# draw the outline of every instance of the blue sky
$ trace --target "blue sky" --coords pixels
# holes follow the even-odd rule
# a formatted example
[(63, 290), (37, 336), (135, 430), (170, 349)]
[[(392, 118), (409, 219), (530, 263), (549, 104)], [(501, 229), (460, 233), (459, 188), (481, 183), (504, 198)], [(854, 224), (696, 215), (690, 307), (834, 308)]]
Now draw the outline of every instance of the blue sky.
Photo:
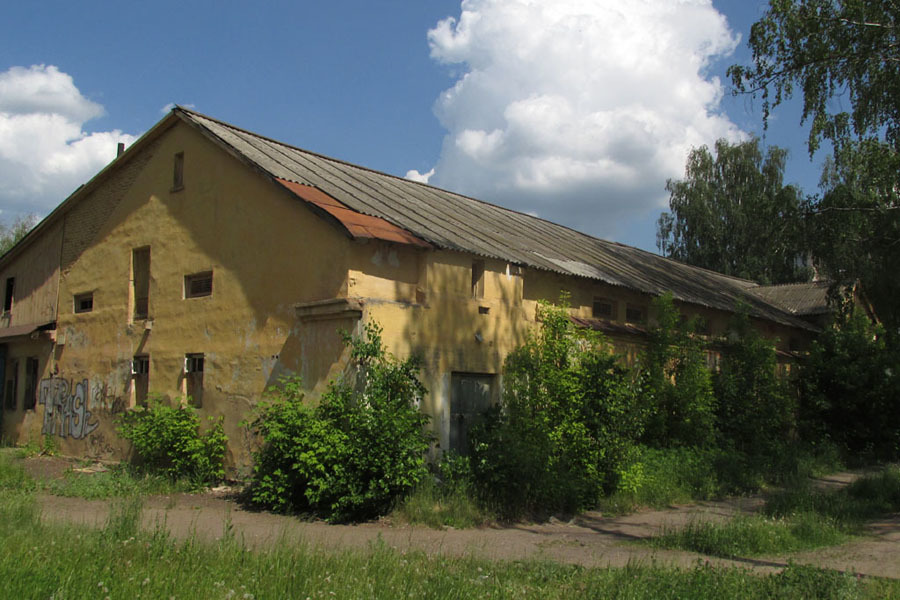
[[(765, 3), (752, 0), (540, 0), (381, 0), (374, 2), (335, 0), (328, 2), (13, 3), (4, 8), (0, 40), (0, 220), (31, 212), (43, 216), (114, 156), (117, 140), (130, 142), (163, 117), (166, 105), (177, 103), (287, 143), (401, 176), (425, 176), (434, 169), (428, 182), (560, 222), (595, 235), (655, 251), (655, 221), (665, 204), (665, 178), (681, 176), (687, 149), (723, 136), (763, 135), (758, 101), (730, 96), (724, 72), (729, 64), (747, 60), (746, 40), (750, 26), (765, 10)], [(814, 193), (820, 166), (809, 162), (795, 104), (777, 112), (764, 141), (791, 149), (788, 180)]]

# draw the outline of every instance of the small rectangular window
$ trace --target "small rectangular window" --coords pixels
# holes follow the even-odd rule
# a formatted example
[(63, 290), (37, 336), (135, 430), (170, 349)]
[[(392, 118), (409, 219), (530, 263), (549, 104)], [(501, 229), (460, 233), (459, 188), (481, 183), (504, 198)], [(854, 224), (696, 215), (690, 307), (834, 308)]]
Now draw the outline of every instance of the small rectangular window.
[(641, 307), (628, 305), (626, 308), (626, 322), (631, 323), (643, 323), (645, 319), (645, 310)]
[(15, 283), (15, 277), (8, 277), (6, 281), (6, 287), (4, 303), (4, 312), (9, 312), (12, 307), (14, 293)]
[(614, 310), (614, 303), (608, 300), (599, 298), (593, 299), (592, 313), (593, 318), (615, 319)]
[(185, 361), (186, 393), (189, 404), (196, 407), (202, 407), (203, 391), (203, 376), (205, 363), (203, 354), (186, 354)]
[(25, 384), (25, 391), (23, 403), (23, 410), (34, 410), (36, 406), (37, 392), (39, 376), (39, 360), (35, 357), (30, 357), (26, 359)]
[(184, 186), (184, 152), (179, 152), (174, 155), (173, 182), (172, 192), (182, 189)]
[(83, 313), (92, 312), (93, 306), (93, 293), (87, 293), (74, 296), (74, 313)]
[(4, 399), (5, 406), (7, 410), (12, 411), (16, 410), (17, 406), (17, 393), (18, 371), (18, 360), (8, 360), (6, 368), (6, 377)]
[(192, 298), (208, 296), (212, 295), (213, 275), (212, 271), (203, 272), (184, 276), (184, 298)]
[(132, 264), (132, 280), (134, 303), (133, 319), (147, 319), (149, 315), (149, 295), (150, 273), (150, 247), (133, 249)]
[(138, 355), (133, 357), (132, 368), (133, 397), (136, 405), (146, 405), (148, 395), (149, 383), (149, 370), (150, 360), (148, 355)]
[(484, 280), (485, 266), (483, 260), (477, 260), (472, 262), (471, 279), (471, 283), (472, 297), (476, 299), (480, 299), (484, 297)]

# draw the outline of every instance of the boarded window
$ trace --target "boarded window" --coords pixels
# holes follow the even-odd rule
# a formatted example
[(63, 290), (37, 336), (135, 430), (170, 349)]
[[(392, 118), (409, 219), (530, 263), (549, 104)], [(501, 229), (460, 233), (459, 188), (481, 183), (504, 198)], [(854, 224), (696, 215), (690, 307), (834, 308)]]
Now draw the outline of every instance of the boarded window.
[(133, 249), (132, 266), (132, 280), (133, 286), (134, 308), (133, 314), (135, 319), (148, 319), (149, 311), (150, 256), (150, 247)]
[(193, 406), (198, 407), (202, 407), (203, 390), (203, 377), (205, 365), (204, 354), (188, 354), (185, 358), (186, 393), (189, 403)]
[(18, 360), (11, 360), (7, 362), (6, 371), (6, 378), (4, 396), (4, 402), (6, 409), (12, 411), (16, 410), (17, 406)]
[(179, 152), (174, 155), (173, 178), (173, 185), (172, 190), (175, 191), (182, 189), (184, 186), (184, 152)]
[(471, 279), (471, 283), (472, 297), (478, 299), (484, 298), (484, 282), (485, 266), (483, 260), (477, 260), (472, 262)]
[(26, 359), (25, 384), (25, 390), (23, 402), (23, 410), (31, 410), (35, 409), (37, 398), (39, 375), (39, 360), (35, 357), (30, 357)]
[(198, 273), (184, 276), (184, 294), (185, 298), (192, 298), (208, 296), (212, 295), (213, 275), (211, 270), (206, 272)]
[(132, 366), (132, 380), (134, 401), (136, 405), (146, 405), (148, 395), (149, 383), (149, 370), (150, 360), (148, 355), (138, 355), (133, 357)]
[(78, 294), (74, 298), (74, 313), (84, 313), (91, 312), (93, 308), (93, 293)]
[(484, 413), (492, 404), (495, 376), (488, 374), (452, 373), (451, 380), (449, 450), (468, 455), (469, 449), (468, 433), (474, 425), (481, 421)]
[(614, 303), (609, 300), (601, 298), (593, 298), (592, 315), (595, 318), (614, 319), (615, 317)]
[(4, 311), (7, 312), (11, 311), (12, 306), (15, 284), (15, 277), (9, 277), (6, 281), (6, 287), (4, 303)]

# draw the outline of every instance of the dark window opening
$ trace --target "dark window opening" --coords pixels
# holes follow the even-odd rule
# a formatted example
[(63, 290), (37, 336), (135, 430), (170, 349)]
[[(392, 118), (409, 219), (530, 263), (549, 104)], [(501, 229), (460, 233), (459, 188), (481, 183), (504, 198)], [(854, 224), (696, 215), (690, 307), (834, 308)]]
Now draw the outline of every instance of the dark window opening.
[(626, 322), (631, 323), (643, 323), (645, 319), (645, 312), (643, 308), (639, 307), (631, 306), (626, 306)]
[(614, 306), (612, 302), (608, 300), (595, 298), (593, 301), (592, 312), (592, 316), (596, 318), (615, 319), (614, 310)]
[(149, 311), (150, 256), (150, 247), (145, 247), (133, 250), (132, 273), (134, 300), (134, 309), (133, 314), (135, 319), (148, 319)]
[(39, 376), (39, 360), (35, 357), (30, 357), (26, 359), (25, 383), (25, 390), (23, 402), (23, 410), (34, 410), (36, 406)]
[(148, 355), (139, 355), (133, 357), (132, 366), (132, 379), (135, 404), (142, 406), (146, 405), (148, 395), (149, 383), (149, 370), (150, 360)]
[(190, 405), (197, 407), (202, 407), (203, 389), (203, 376), (205, 363), (203, 354), (187, 354), (185, 360), (186, 394)]
[(18, 372), (18, 360), (9, 360), (7, 366), (5, 388), (5, 405), (7, 410), (14, 411), (17, 407), (17, 394)]
[(484, 280), (485, 266), (483, 260), (477, 260), (472, 262), (471, 279), (472, 298), (480, 299), (484, 297)]
[(451, 373), (451, 382), (449, 449), (464, 455), (469, 453), (469, 441), (468, 436), (472, 427), (482, 421), (484, 413), (492, 406), (495, 376), (487, 374)]
[(93, 308), (93, 293), (87, 293), (74, 296), (74, 313), (82, 313), (91, 312)]
[(212, 271), (186, 275), (184, 279), (184, 292), (185, 298), (192, 298), (208, 296), (212, 295), (213, 275)]
[(6, 287), (4, 303), (4, 312), (9, 312), (12, 307), (14, 291), (15, 283), (15, 277), (9, 277), (6, 281)]
[(179, 152), (174, 155), (173, 182), (173, 191), (181, 189), (184, 187), (184, 152)]

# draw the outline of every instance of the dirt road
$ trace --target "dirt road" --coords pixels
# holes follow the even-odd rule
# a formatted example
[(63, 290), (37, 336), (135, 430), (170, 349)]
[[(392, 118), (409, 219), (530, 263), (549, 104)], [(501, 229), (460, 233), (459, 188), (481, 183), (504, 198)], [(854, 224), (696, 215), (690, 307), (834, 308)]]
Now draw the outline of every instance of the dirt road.
[[(871, 524), (866, 536), (840, 546), (789, 555), (730, 560), (719, 559), (689, 552), (656, 550), (640, 543), (666, 527), (675, 527), (699, 519), (724, 519), (758, 510), (763, 501), (760, 497), (741, 498), (718, 502), (706, 502), (660, 510), (648, 510), (621, 517), (605, 517), (597, 513), (584, 513), (571, 521), (499, 526), (461, 530), (441, 530), (382, 522), (353, 525), (331, 525), (321, 522), (305, 522), (293, 517), (245, 510), (222, 490), (197, 495), (181, 494), (146, 498), (142, 520), (146, 527), (164, 526), (176, 538), (194, 535), (207, 540), (218, 540), (228, 528), (250, 547), (265, 547), (281, 539), (298, 540), (326, 549), (364, 548), (379, 539), (399, 550), (417, 550), (432, 554), (467, 555), (500, 560), (542, 559), (588, 566), (621, 566), (636, 562), (689, 566), (700, 560), (716, 564), (740, 566), (763, 570), (780, 569), (790, 561), (868, 575), (900, 578), (900, 513)], [(48, 521), (74, 522), (102, 527), (109, 513), (110, 502), (39, 495), (43, 518)], [(38, 477), (51, 476), (63, 466), (43, 459), (27, 459), (26, 468)], [(852, 479), (853, 474), (843, 474), (821, 481), (822, 485), (839, 486)]]

